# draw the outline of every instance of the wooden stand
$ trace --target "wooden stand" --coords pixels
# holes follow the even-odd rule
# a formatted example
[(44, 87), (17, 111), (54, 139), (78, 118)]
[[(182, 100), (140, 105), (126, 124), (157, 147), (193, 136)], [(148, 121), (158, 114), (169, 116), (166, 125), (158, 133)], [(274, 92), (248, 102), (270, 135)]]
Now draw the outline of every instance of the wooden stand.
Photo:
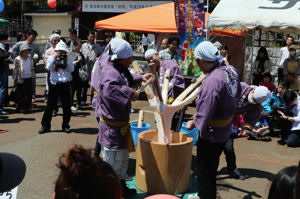
[(187, 136), (186, 134), (180, 133), (172, 132), (172, 143), (168, 144), (159, 144), (156, 130), (148, 130), (150, 131), (145, 131), (139, 134), (138, 139), (136, 171), (136, 184), (139, 189), (150, 194), (171, 194), (171, 195), (183, 193), (188, 189), (190, 176), (192, 153), (192, 138)]

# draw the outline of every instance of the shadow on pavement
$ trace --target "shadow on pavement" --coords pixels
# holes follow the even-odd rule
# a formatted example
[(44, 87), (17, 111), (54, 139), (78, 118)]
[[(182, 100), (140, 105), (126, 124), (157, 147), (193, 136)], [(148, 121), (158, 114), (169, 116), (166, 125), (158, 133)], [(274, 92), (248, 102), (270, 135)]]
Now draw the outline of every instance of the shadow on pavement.
[[(243, 168), (239, 168), (242, 174), (249, 176), (249, 178), (264, 178), (270, 180), (268, 181), (272, 181), (274, 176), (274, 174), (269, 172), (255, 169)], [(218, 175), (223, 175), (227, 174), (227, 169), (228, 168), (224, 167), (219, 171), (218, 170)], [(227, 179), (225, 178), (230, 178), (229, 175), (228, 177), (218, 178), (216, 179), (218, 180)]]
[(34, 118), (15, 118), (13, 119), (6, 119), (0, 120), (0, 123), (20, 123), (22, 121), (33, 121), (37, 120)]
[(72, 134), (73, 133), (86, 134), (94, 135), (92, 134), (98, 134), (98, 128), (80, 128), (78, 129), (71, 129)]
[(262, 198), (262, 196), (253, 191), (249, 191), (244, 189), (239, 188), (229, 184), (218, 184), (216, 185), (220, 188), (217, 188), (222, 190), (229, 191), (227, 190), (232, 189), (246, 194), (248, 194), (244, 196), (243, 199), (253, 199), (252, 195), (253, 196), (256, 198)]
[(77, 111), (73, 113), (72, 112), (72, 117), (85, 117), (89, 115), (91, 114), (89, 112), (85, 112), (79, 111), (81, 112)]

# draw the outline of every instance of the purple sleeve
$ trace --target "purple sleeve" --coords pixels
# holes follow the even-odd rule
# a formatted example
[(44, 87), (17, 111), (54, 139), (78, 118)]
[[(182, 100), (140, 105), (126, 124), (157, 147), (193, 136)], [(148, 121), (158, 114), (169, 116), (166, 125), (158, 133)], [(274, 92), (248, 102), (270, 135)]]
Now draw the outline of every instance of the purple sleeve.
[(252, 105), (249, 109), (244, 116), (244, 121), (252, 126), (256, 125), (255, 124), (259, 119), (261, 115), (261, 112), (264, 110), (260, 107), (262, 106), (258, 104), (254, 105)]
[(131, 101), (131, 97), (132, 89), (129, 87), (125, 85), (121, 85), (119, 81), (115, 78), (113, 78), (113, 75), (107, 75), (107, 79), (106, 77), (103, 81), (102, 88), (102, 95), (107, 99), (113, 101), (117, 103), (125, 106)]
[(137, 84), (138, 84), (142, 82), (143, 80), (143, 75), (133, 74), (132, 75), (134, 79), (136, 85)]
[(202, 87), (197, 100), (196, 101), (197, 106), (196, 107), (196, 114), (195, 123), (196, 127), (201, 131), (199, 132), (204, 131), (204, 130), (214, 114), (216, 109), (216, 107), (220, 99), (220, 95), (222, 87), (221, 82), (219, 81), (215, 78), (210, 78), (212, 79), (207, 79), (202, 86)]
[(172, 76), (171, 83), (175, 84), (173, 85), (175, 86), (183, 89), (185, 88), (185, 84), (184, 77), (183, 77), (180, 69), (179, 66), (175, 66), (177, 67), (173, 67), (171, 72)]

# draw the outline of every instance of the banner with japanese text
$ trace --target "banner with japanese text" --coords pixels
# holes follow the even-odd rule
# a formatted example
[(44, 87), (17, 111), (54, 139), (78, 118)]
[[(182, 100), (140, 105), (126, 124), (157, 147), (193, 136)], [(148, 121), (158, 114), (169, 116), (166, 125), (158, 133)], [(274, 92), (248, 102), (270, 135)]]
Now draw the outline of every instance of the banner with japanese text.
[(180, 49), (182, 56), (182, 61), (181, 68), (184, 75), (197, 76), (201, 75), (201, 71), (196, 62), (194, 58), (194, 50), (200, 42), (204, 41), (205, 37), (205, 28), (204, 30), (205, 23), (205, 19), (204, 0), (175, 0), (175, 5), (176, 21), (179, 39), (180, 39)]

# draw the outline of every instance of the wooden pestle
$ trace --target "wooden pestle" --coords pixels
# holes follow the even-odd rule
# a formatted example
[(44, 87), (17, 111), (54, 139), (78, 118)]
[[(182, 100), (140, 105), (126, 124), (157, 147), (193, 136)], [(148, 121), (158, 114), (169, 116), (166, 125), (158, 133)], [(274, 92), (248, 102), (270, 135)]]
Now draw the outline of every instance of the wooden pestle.
[(149, 65), (150, 69), (150, 73), (152, 73), (155, 78), (153, 82), (155, 90), (156, 90), (156, 94), (161, 102), (163, 101), (160, 89), (159, 80), (157, 75), (156, 66), (158, 66), (154, 63), (150, 63)]
[(203, 80), (204, 80), (205, 76), (203, 73), (202, 75), (197, 78), (196, 81), (191, 84), (190, 85), (190, 86), (183, 91), (175, 100), (173, 103), (176, 101), (176, 102), (180, 102), (184, 101), (184, 99), (192, 93), (195, 89), (201, 85)]
[(166, 106), (168, 99), (169, 86), (170, 78), (170, 69), (167, 69), (165, 72), (164, 83), (163, 81), (162, 96), (163, 102)]
[[(153, 99), (154, 97), (153, 91), (152, 90), (149, 85), (148, 86), (144, 86), (144, 90), (146, 94), (148, 99)], [(137, 62), (135, 61), (133, 61), (132, 64), (134, 70), (136, 74), (141, 75), (142, 71)]]
[(138, 124), (138, 128), (141, 128), (143, 123), (144, 113), (144, 111), (142, 110), (139, 111)]

